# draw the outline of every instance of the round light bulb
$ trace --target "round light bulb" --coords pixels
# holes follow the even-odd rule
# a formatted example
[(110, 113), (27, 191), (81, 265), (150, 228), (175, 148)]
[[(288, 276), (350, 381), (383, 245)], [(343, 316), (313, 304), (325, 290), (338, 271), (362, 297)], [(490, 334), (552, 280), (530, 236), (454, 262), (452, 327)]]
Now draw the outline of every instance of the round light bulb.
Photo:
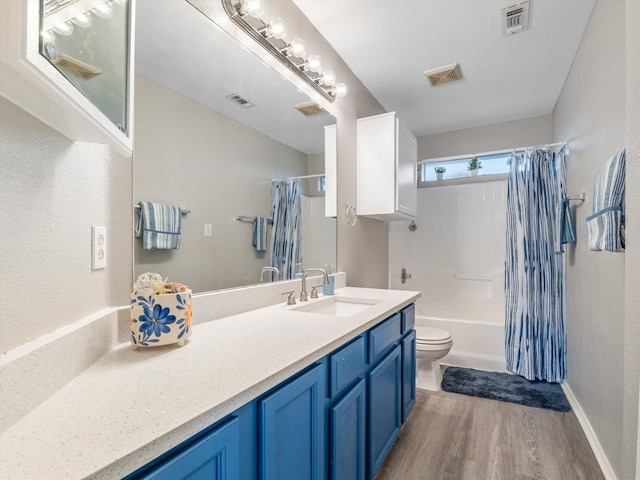
[(46, 30), (48, 31), (43, 31), (41, 32), (41, 36), (43, 44), (49, 42), (54, 42), (56, 38), (54, 34), (51, 30)]
[(68, 21), (57, 25), (53, 28), (54, 32), (59, 34), (63, 36), (70, 36), (73, 32), (73, 25)]
[(92, 24), (92, 18), (89, 12), (85, 12), (80, 14), (70, 20), (74, 23), (74, 24), (82, 28), (87, 28), (91, 26)]
[(317, 73), (321, 70), (322, 66), (321, 59), (319, 56), (314, 54), (309, 57), (306, 63), (307, 65), (308, 70), (312, 72)]
[(342, 97), (346, 96), (348, 92), (348, 88), (346, 84), (345, 84), (341, 82), (335, 85), (334, 91), (336, 96), (338, 97)]
[(331, 86), (335, 85), (337, 79), (336, 76), (335, 72), (331, 70), (327, 70), (323, 72), (322, 76), (322, 80), (321, 80), (324, 85)]
[(264, 4), (263, 0), (241, 0), (241, 14), (248, 14), (256, 18), (261, 16), (264, 12)]
[(277, 39), (283, 39), (286, 35), (286, 24), (282, 18), (277, 17), (272, 19), (269, 25), (269, 31), (271, 36)]
[(108, 3), (104, 3), (97, 6), (92, 10), (93, 13), (102, 18), (107, 19), (111, 18), (113, 14), (113, 7), (111, 3), (110, 2)]
[(305, 45), (303, 40), (299, 38), (294, 38), (289, 45), (289, 52), (296, 57), (300, 58), (304, 56), (306, 52), (305, 49)]

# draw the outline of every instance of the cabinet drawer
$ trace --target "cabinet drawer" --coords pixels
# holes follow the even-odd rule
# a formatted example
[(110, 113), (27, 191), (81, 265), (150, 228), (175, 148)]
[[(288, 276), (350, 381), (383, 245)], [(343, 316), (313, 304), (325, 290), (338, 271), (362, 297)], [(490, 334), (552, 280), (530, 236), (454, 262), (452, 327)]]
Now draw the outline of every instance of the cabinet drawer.
[(331, 354), (329, 359), (330, 377), (330, 396), (332, 397), (338, 393), (347, 386), (363, 372), (365, 360), (364, 337), (358, 337), (355, 341), (344, 347), (335, 353)]
[(398, 312), (378, 326), (372, 329), (369, 333), (369, 340), (368, 357), (369, 363), (373, 363), (391, 346), (397, 342), (401, 335), (401, 313)]
[(403, 309), (401, 312), (402, 314), (402, 334), (404, 335), (409, 331), (414, 329), (415, 323), (415, 304), (411, 304)]

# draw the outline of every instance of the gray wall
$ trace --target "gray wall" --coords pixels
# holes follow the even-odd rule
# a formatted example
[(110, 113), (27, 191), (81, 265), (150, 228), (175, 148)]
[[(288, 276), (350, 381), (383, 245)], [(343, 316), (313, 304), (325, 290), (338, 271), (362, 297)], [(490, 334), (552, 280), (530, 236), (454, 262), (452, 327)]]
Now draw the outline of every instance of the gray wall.
[[(191, 213), (183, 218), (181, 245), (177, 250), (143, 250), (141, 239), (135, 241), (135, 274), (156, 271), (172, 280), (188, 284), (195, 293), (258, 283), (261, 268), (270, 264), (269, 252), (257, 252), (251, 243), (252, 223), (234, 220), (237, 215), (270, 217), (271, 179), (307, 174), (308, 160), (306, 155), (274, 140), (141, 76), (136, 76), (134, 164), (134, 201), (153, 201), (172, 204), (191, 209)], [(204, 238), (204, 223), (213, 224), (213, 236)], [(321, 128), (317, 135), (324, 135)]]
[[(632, 479), (635, 460), (635, 437), (637, 423), (638, 367), (639, 363), (637, 325), (637, 268), (627, 274), (636, 285), (636, 291), (625, 290), (625, 262), (638, 257), (637, 205), (637, 194), (640, 184), (637, 169), (637, 137), (631, 141), (625, 113), (633, 97), (629, 95), (638, 78), (624, 73), (627, 66), (637, 69), (638, 36), (628, 44), (625, 32), (625, 10), (635, 1), (598, 1), (553, 115), (554, 124), (553, 133), (555, 141), (569, 141), (572, 150), (567, 162), (568, 192), (587, 191), (587, 202), (575, 208), (577, 231), (577, 245), (568, 248), (567, 283), (568, 383), (584, 411), (618, 479)], [(625, 253), (592, 252), (587, 249), (585, 235), (585, 217), (591, 213), (594, 177), (599, 167), (629, 141), (627, 189), (629, 196), (628, 211), (631, 229), (627, 238), (631, 248)], [(635, 321), (625, 312), (625, 302), (635, 304)], [(632, 329), (636, 331), (635, 339), (627, 338)]]
[[(0, 285), (0, 303), (2, 307), (0, 318), (0, 353), (4, 352), (45, 335), (110, 306), (125, 304), (131, 287), (132, 245), (131, 241), (132, 207), (131, 159), (122, 157), (103, 145), (84, 143), (73, 143), (5, 99), (0, 97)], [(103, 270), (91, 271), (91, 225), (107, 226), (108, 242), (108, 267)]]

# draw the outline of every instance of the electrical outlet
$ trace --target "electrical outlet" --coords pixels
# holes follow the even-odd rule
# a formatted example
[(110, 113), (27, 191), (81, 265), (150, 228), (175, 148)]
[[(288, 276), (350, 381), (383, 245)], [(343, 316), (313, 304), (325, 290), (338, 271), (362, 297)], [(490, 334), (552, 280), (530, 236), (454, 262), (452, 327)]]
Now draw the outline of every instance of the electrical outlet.
[(107, 259), (107, 236), (106, 227), (96, 226), (92, 226), (92, 270), (103, 269), (106, 267)]
[(211, 237), (212, 235), (212, 224), (204, 224), (204, 236), (207, 237)]

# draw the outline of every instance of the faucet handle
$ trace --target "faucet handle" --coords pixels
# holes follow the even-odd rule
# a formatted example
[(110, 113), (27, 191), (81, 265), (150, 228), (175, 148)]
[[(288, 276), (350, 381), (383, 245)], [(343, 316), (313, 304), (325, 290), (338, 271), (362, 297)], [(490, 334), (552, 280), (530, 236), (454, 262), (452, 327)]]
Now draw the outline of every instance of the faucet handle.
[(294, 291), (286, 291), (288, 292), (283, 292), (282, 295), (288, 295), (287, 301), (287, 305), (295, 305), (296, 303), (294, 293)]
[(317, 286), (312, 286), (311, 289), (310, 298), (315, 299), (319, 298), (318, 297), (317, 287), (322, 286), (320, 285), (315, 285)]

